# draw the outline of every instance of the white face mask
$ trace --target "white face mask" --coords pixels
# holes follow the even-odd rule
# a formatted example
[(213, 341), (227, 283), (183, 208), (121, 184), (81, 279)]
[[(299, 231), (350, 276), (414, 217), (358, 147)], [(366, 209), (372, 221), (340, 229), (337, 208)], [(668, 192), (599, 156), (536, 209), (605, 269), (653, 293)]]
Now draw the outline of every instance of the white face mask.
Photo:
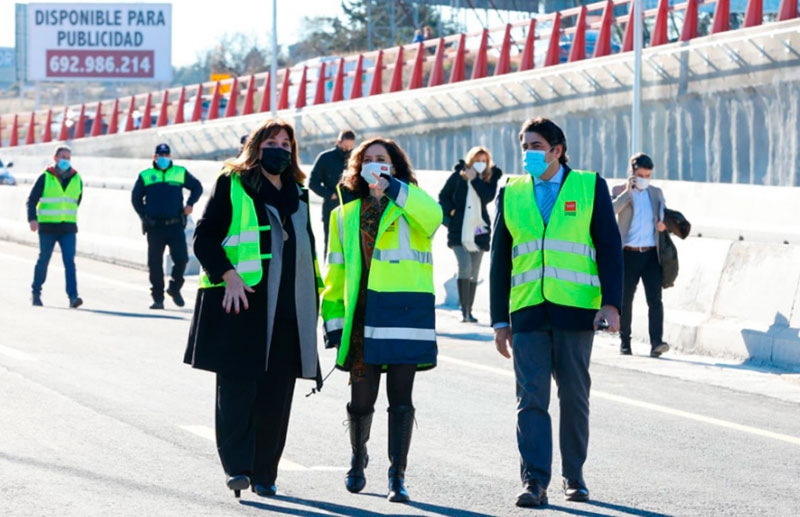
[(481, 174), (486, 170), (487, 164), (484, 162), (477, 162), (473, 163), (472, 168), (477, 172), (475, 173)]
[(373, 173), (379, 176), (383, 174), (391, 175), (391, 167), (389, 163), (374, 162), (362, 163), (361, 175), (365, 180), (369, 184), (377, 183), (378, 180), (374, 177)]
[(638, 177), (635, 177), (635, 182), (636, 186), (639, 190), (643, 190), (647, 189), (650, 183), (650, 179), (645, 178), (636, 176)]

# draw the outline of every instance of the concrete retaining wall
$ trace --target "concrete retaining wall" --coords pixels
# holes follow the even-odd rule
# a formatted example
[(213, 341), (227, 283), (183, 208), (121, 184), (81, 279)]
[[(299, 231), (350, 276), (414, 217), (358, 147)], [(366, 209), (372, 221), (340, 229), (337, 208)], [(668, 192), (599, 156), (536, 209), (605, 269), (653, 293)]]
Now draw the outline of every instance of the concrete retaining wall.
[[(664, 291), (665, 319), (665, 340), (677, 349), (694, 353), (800, 366), (800, 229), (797, 225), (797, 208), (800, 204), (800, 188), (709, 184), (668, 181), (657, 181), (664, 190), (668, 206), (682, 211), (693, 224), (692, 235), (685, 240), (674, 239), (679, 252), (680, 273), (675, 286)], [(130, 190), (139, 170), (147, 165), (146, 160), (76, 158), (74, 162), (85, 178), (86, 190), (79, 214), (78, 250), (80, 254), (144, 269), (146, 265), (146, 242), (130, 202)], [(38, 246), (37, 234), (31, 233), (26, 222), (25, 203), (31, 184), (24, 183), (16, 187), (0, 187), (0, 238)], [(456, 260), (446, 241), (446, 231), (441, 227), (434, 239), (435, 277), (437, 304), (456, 309), (457, 301), (455, 284)], [(221, 167), (219, 161), (180, 161), (209, 188)], [(488, 282), (489, 256), (485, 253), (475, 307), (482, 322), (488, 321)], [(17, 161), (13, 170), (22, 181), (32, 181), (47, 162), (48, 158), (26, 157)], [(647, 339), (647, 308), (641, 286), (634, 307), (634, 339)], [(417, 171), (421, 186), (436, 197), (449, 173), (442, 171)], [(322, 227), (318, 199), (312, 194), (312, 218), (318, 239), (318, 253), (322, 251)], [(206, 198), (206, 194), (196, 206), (195, 218), (201, 215)]]

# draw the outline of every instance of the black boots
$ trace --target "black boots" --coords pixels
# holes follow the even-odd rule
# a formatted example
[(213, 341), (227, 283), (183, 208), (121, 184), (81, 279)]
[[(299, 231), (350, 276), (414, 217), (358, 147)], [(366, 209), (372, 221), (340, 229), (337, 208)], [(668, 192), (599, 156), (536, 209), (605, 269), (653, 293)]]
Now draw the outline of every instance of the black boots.
[(368, 457), (366, 444), (369, 439), (373, 415), (373, 411), (367, 414), (353, 414), (348, 403), (347, 407), (349, 431), (352, 450), (351, 467), (346, 476), (346, 489), (352, 493), (358, 493), (364, 488), (366, 481), (364, 470), (367, 466), (368, 462)]
[(388, 452), (391, 465), (388, 471), (389, 485), (388, 502), (409, 502), (409, 496), (404, 486), (404, 477), (407, 461), (407, 457), (410, 446), (415, 410), (413, 406), (397, 406), (388, 408), (389, 419), (388, 428)]
[(459, 304), (461, 308), (462, 316), (462, 322), (477, 322), (477, 319), (473, 316), (471, 311), (474, 299), (477, 283), (468, 279), (459, 279), (457, 281), (459, 300)]
[(470, 280), (469, 283), (468, 300), (467, 298), (468, 305), (467, 318), (469, 322), (475, 323), (478, 321), (472, 314), (472, 309), (476, 292), (477, 286), (477, 281)]

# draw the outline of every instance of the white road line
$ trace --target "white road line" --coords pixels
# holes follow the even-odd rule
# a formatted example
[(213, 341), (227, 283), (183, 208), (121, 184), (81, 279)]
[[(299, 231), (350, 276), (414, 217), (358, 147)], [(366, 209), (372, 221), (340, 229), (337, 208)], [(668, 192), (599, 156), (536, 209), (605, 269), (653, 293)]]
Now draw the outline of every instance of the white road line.
[[(146, 286), (148, 282), (146, 276), (143, 276), (143, 281), (141, 284), (137, 284), (115, 280), (103, 275), (99, 275), (83, 272), (79, 270), (77, 274), (78, 279), (90, 278), (98, 281), (105, 286), (112, 285), (138, 291), (142, 291)], [(0, 253), (0, 257), (25, 263), (36, 262), (34, 261), (13, 255)], [(63, 267), (52, 261), (51, 262), (48, 269), (53, 269), (63, 271)]]
[(13, 359), (24, 361), (34, 361), (38, 359), (35, 356), (12, 348), (0, 345), (0, 355), (4, 355)]
[[(207, 426), (199, 425), (178, 425), (179, 428), (202, 438), (212, 441), (216, 441), (215, 430)], [(309, 468), (284, 458), (280, 459), (279, 469), (287, 471), (329, 470), (339, 469), (336, 467), (313, 467)]]
[[(800, 437), (783, 434), (702, 415), (672, 408), (592, 389), (590, 396), (666, 414), (729, 429), (785, 442), (795, 445), (800, 445)], [(439, 355), (438, 360), (442, 362), (447, 362), (477, 370), (493, 373), (512, 378), (515, 376), (513, 371), (483, 365), (455, 358)]]

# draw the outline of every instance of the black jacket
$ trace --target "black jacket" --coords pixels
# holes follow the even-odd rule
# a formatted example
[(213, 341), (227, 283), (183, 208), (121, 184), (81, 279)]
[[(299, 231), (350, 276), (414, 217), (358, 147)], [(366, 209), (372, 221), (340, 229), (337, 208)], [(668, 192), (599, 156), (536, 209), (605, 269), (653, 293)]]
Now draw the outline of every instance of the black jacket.
[[(439, 194), (439, 202), (443, 211), (443, 223), (448, 229), (448, 247), (462, 246), (462, 229), (468, 189), (467, 182), (459, 175), (464, 166), (463, 160), (454, 167), (454, 171), (448, 179)], [(498, 182), (503, 172), (494, 165), (491, 170), (492, 174), (488, 183), (481, 179), (478, 175), (470, 182), (478, 195), (481, 203), (481, 214), (487, 228), (491, 225), (486, 205), (494, 200), (497, 190)], [(475, 242), (479, 248), (488, 252), (490, 248), (490, 231), (485, 234), (475, 235)]]
[[(491, 253), (490, 278), (490, 298), (492, 324), (510, 321), (514, 332), (526, 332), (538, 330), (548, 324), (563, 330), (592, 330), (595, 310), (563, 306), (546, 301), (542, 304), (518, 310), (509, 315), (512, 251), (513, 240), (505, 223), (503, 211), (504, 187), (498, 195)], [(621, 239), (606, 180), (598, 175), (595, 187), (595, 196), (590, 227), (590, 233), (596, 252), (596, 259), (601, 287), (602, 304), (621, 308), (623, 260)], [(565, 166), (564, 182), (570, 173), (570, 168)]]
[[(64, 177), (59, 176), (55, 171), (54, 167), (49, 167), (46, 171), (39, 176), (33, 186), (27, 200), (27, 218), (29, 222), (37, 220), (36, 207), (40, 200), (44, 190), (45, 174), (52, 174), (58, 178), (63, 188), (66, 188), (72, 178), (78, 172), (73, 169), (70, 170), (70, 174)], [(78, 233), (77, 224), (69, 222), (63, 222), (59, 223), (40, 223), (38, 231), (43, 234), (63, 234)], [(78, 200), (79, 206), (82, 199), (82, 193)]]
[(312, 191), (323, 199), (323, 204), (322, 213), (323, 221), (327, 221), (331, 211), (339, 205), (339, 199), (331, 199), (331, 196), (337, 192), (336, 187), (339, 182), (346, 165), (345, 154), (339, 147), (334, 147), (319, 154), (316, 159), (310, 174), (309, 187)]
[[(193, 206), (201, 196), (203, 191), (202, 184), (186, 170), (184, 185), (180, 186), (161, 182), (145, 187), (144, 182), (140, 174), (136, 181), (132, 191), (131, 200), (134, 208), (142, 221), (151, 221), (168, 220), (182, 217), (184, 208), (183, 189), (190, 189), (190, 194), (185, 206)], [(155, 161), (152, 168), (156, 168)]]
[(672, 233), (684, 240), (691, 232), (691, 225), (687, 219), (679, 212), (674, 210), (665, 209), (664, 218), (665, 225), (667, 226), (669, 232), (659, 232), (658, 237), (660, 239), (659, 246), (659, 259), (662, 269), (662, 288), (668, 288), (673, 286), (679, 271), (679, 263), (677, 250), (668, 233)]

